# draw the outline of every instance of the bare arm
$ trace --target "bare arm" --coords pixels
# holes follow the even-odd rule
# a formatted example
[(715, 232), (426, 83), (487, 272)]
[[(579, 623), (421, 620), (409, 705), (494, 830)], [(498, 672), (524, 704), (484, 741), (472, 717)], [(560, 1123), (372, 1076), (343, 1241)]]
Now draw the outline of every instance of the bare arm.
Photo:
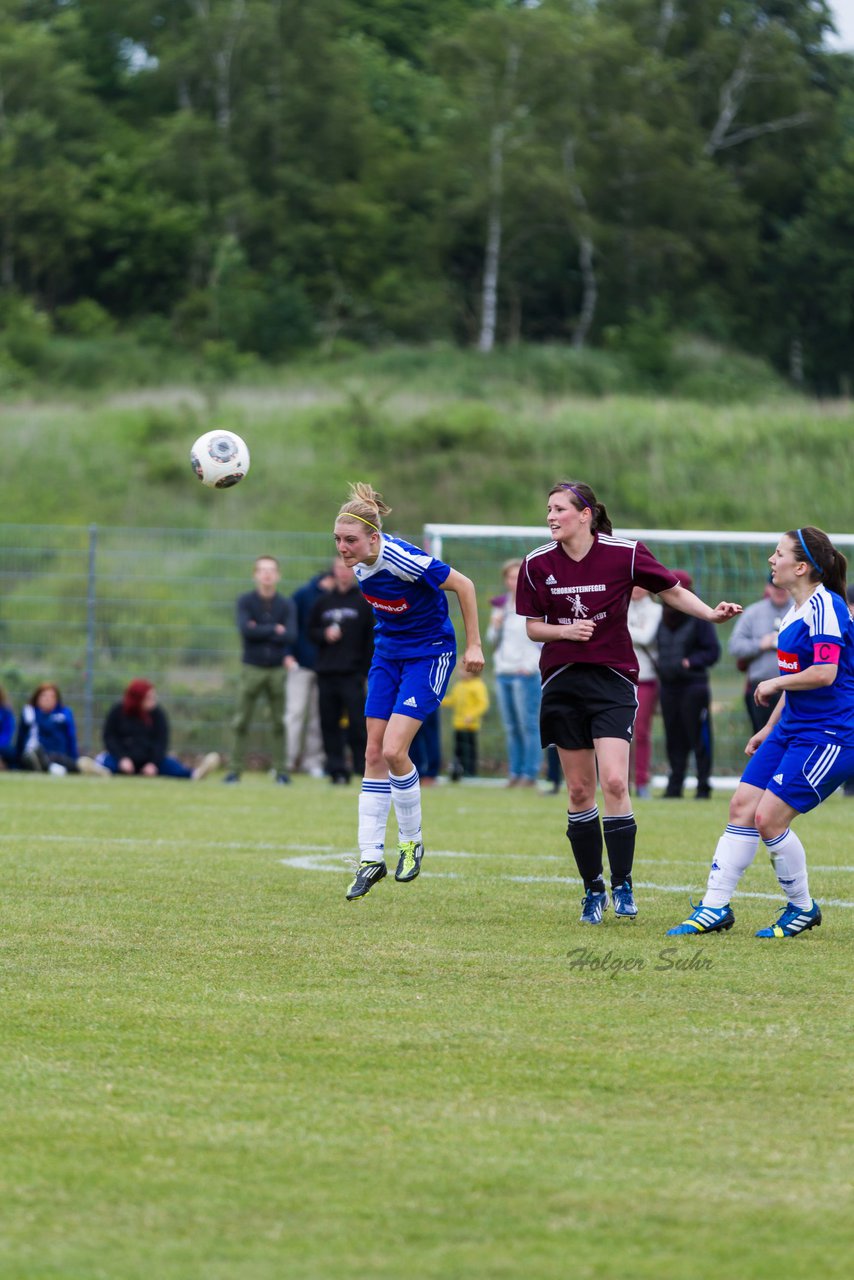
[(480, 674), (484, 666), (484, 660), (480, 637), (476, 595), (474, 585), (470, 579), (452, 568), (441, 589), (455, 593), (459, 602), (464, 624), (466, 646), (463, 658), (463, 664), (466, 670), (473, 674)]
[(758, 705), (767, 705), (773, 696), (788, 689), (804, 691), (820, 688), (828, 687), (835, 681), (838, 671), (838, 665), (831, 663), (823, 663), (814, 665), (795, 673), (779, 676), (760, 682), (754, 693), (754, 699)]
[(660, 598), (670, 606), (693, 617), (716, 624), (726, 621), (742, 612), (742, 606), (729, 602), (720, 602), (714, 609), (706, 604), (690, 590), (679, 584), (660, 593)]
[(540, 643), (559, 640), (585, 641), (590, 639), (595, 629), (595, 623), (584, 619), (564, 624), (553, 624), (538, 618), (527, 618), (526, 623), (526, 629), (529, 639)]

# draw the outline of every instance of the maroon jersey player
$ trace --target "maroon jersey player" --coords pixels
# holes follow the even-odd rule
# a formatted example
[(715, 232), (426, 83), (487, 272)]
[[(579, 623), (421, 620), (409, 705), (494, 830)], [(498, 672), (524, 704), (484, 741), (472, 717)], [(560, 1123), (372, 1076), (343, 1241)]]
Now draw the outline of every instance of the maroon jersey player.
[[(637, 705), (638, 668), (627, 625), (627, 614), (632, 588), (637, 585), (657, 594), (671, 606), (692, 616), (720, 624), (741, 611), (741, 606), (723, 601), (713, 609), (680, 583), (676, 575), (656, 560), (642, 542), (615, 536), (605, 508), (586, 483), (565, 481), (551, 488), (548, 503), (548, 524), (554, 540), (528, 554), (517, 582), (516, 609), (526, 619), (529, 638), (543, 644), (540, 663), (543, 688), (540, 717), (542, 744), (558, 748), (569, 797), (568, 836), (585, 889), (581, 921), (598, 925), (610, 903), (603, 878), (603, 827), (616, 915), (633, 919), (637, 913), (631, 881), (636, 831), (629, 795), (629, 753)], [(601, 827), (596, 799), (597, 771), (605, 805)]]

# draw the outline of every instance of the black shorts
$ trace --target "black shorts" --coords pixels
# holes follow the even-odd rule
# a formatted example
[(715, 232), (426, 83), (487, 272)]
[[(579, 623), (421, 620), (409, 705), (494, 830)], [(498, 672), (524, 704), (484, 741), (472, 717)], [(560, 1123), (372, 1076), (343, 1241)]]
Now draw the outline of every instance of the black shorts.
[(541, 743), (544, 747), (552, 745), (568, 750), (592, 749), (596, 738), (616, 738), (631, 742), (637, 708), (637, 689), (631, 680), (608, 667), (575, 663), (568, 666), (549, 679), (543, 690), (540, 712)]

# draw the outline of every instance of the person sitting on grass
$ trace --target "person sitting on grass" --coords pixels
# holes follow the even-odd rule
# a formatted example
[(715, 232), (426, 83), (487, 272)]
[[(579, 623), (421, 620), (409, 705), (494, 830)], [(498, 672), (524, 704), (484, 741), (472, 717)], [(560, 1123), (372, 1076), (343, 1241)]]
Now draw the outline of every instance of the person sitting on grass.
[(94, 760), (79, 754), (74, 717), (70, 707), (64, 705), (59, 687), (50, 681), (38, 685), (22, 710), (18, 726), (16, 749), (17, 760), (22, 769), (34, 772), (45, 772), (58, 776), (81, 773), (106, 774), (106, 770)]
[(15, 768), (17, 763), (17, 755), (15, 745), (16, 722), (14, 712), (5, 690), (0, 684), (0, 766), (10, 769)]
[(168, 717), (158, 703), (157, 693), (153, 684), (145, 679), (134, 679), (128, 684), (121, 701), (114, 704), (107, 715), (103, 733), (106, 750), (98, 759), (113, 775), (183, 778), (199, 781), (219, 765), (220, 755), (210, 751), (193, 770), (168, 753), (169, 737)]

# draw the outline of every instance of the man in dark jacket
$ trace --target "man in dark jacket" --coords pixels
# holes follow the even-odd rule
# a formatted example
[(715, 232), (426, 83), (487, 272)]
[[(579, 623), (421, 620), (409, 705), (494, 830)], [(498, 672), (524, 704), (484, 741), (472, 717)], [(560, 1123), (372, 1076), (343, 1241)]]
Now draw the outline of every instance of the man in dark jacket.
[(319, 713), (318, 685), (316, 671), (316, 647), (310, 637), (308, 627), (310, 614), (318, 598), (333, 587), (332, 570), (326, 569), (311, 578), (294, 592), (292, 599), (296, 609), (297, 637), (294, 650), (295, 663), (288, 669), (285, 722), (287, 767), (290, 773), (299, 769), (311, 776), (322, 777), (324, 773), (323, 752)]
[[(681, 798), (689, 756), (693, 750), (696, 759), (697, 783), (696, 798), (703, 799), (711, 797), (712, 734), (708, 669), (720, 658), (720, 646), (713, 625), (682, 613), (665, 605), (657, 636), (657, 666), (660, 683), (660, 699), (670, 774), (665, 794), (667, 798)], [(674, 571), (682, 586), (691, 589), (693, 580), (686, 571)]]
[(230, 771), (223, 781), (230, 783), (239, 782), (245, 762), (246, 740), (256, 701), (264, 695), (270, 711), (275, 781), (284, 785), (290, 781), (285, 762), (284, 712), (284, 689), (285, 671), (295, 664), (293, 651), (297, 636), (296, 611), (292, 601), (282, 596), (277, 589), (280, 578), (278, 561), (273, 556), (259, 556), (255, 563), (254, 572), (255, 589), (239, 597), (237, 603), (237, 623), (243, 644), (240, 699), (234, 722), (235, 737)]
[(334, 587), (316, 600), (308, 619), (308, 636), (317, 649), (315, 664), (318, 684), (320, 719), (327, 771), (333, 783), (349, 783), (351, 771), (345, 758), (345, 734), (341, 724), (343, 715), (347, 718), (346, 740), (352, 756), (352, 771), (360, 776), (364, 773), (366, 740), (365, 705), (366, 679), (373, 651), (374, 613), (358, 586), (352, 569), (337, 559), (333, 565)]

